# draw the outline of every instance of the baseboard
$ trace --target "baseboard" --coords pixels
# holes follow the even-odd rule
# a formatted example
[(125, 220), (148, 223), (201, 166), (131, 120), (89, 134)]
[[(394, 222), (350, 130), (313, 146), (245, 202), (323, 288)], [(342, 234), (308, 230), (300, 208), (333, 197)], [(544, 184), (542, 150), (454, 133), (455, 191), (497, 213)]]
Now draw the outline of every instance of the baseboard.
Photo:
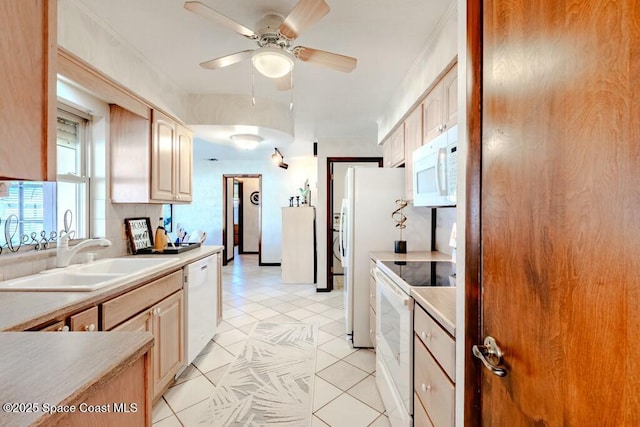
[(260, 261), (259, 266), (281, 266), (281, 263), (265, 263), (261, 262)]

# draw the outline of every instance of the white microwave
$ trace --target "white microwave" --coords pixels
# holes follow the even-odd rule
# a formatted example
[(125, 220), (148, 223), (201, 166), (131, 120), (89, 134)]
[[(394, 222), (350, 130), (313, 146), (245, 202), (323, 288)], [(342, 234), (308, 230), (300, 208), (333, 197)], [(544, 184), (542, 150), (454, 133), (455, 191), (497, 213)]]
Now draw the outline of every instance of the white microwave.
[(443, 133), (428, 143), (415, 150), (413, 154), (413, 206), (441, 207), (456, 205), (457, 180), (457, 126), (453, 126), (447, 132)]

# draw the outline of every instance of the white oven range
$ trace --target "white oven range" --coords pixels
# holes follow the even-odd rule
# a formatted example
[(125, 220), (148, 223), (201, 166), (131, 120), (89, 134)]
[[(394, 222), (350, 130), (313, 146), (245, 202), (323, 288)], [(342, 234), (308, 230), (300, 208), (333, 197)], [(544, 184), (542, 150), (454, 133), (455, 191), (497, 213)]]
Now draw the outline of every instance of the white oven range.
[(414, 301), (410, 296), (410, 287), (415, 286), (456, 286), (452, 275), (454, 264), (449, 261), (408, 261), (404, 262), (378, 261), (375, 271), (376, 287), (376, 381), (392, 427), (411, 427), (413, 423), (413, 349)]

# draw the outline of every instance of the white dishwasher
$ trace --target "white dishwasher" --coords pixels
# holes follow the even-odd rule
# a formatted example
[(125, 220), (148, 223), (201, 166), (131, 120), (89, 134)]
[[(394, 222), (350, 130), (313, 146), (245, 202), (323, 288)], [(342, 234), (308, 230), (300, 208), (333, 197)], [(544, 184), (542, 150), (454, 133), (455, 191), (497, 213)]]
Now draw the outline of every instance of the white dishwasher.
[(217, 318), (217, 303), (218, 253), (217, 253), (185, 266), (185, 282), (184, 291), (186, 307), (185, 316), (186, 344), (186, 365), (192, 363), (195, 358), (215, 335)]

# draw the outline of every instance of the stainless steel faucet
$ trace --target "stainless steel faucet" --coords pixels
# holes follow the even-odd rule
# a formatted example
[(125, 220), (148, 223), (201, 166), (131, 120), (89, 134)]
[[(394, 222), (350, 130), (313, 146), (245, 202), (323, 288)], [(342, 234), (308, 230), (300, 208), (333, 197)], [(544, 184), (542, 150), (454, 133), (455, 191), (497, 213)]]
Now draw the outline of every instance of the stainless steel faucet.
[(61, 236), (58, 241), (56, 251), (56, 267), (67, 267), (73, 257), (79, 250), (88, 247), (97, 246), (108, 247), (112, 245), (111, 241), (102, 238), (85, 240), (71, 248), (69, 248), (69, 242), (70, 238), (68, 233)]

